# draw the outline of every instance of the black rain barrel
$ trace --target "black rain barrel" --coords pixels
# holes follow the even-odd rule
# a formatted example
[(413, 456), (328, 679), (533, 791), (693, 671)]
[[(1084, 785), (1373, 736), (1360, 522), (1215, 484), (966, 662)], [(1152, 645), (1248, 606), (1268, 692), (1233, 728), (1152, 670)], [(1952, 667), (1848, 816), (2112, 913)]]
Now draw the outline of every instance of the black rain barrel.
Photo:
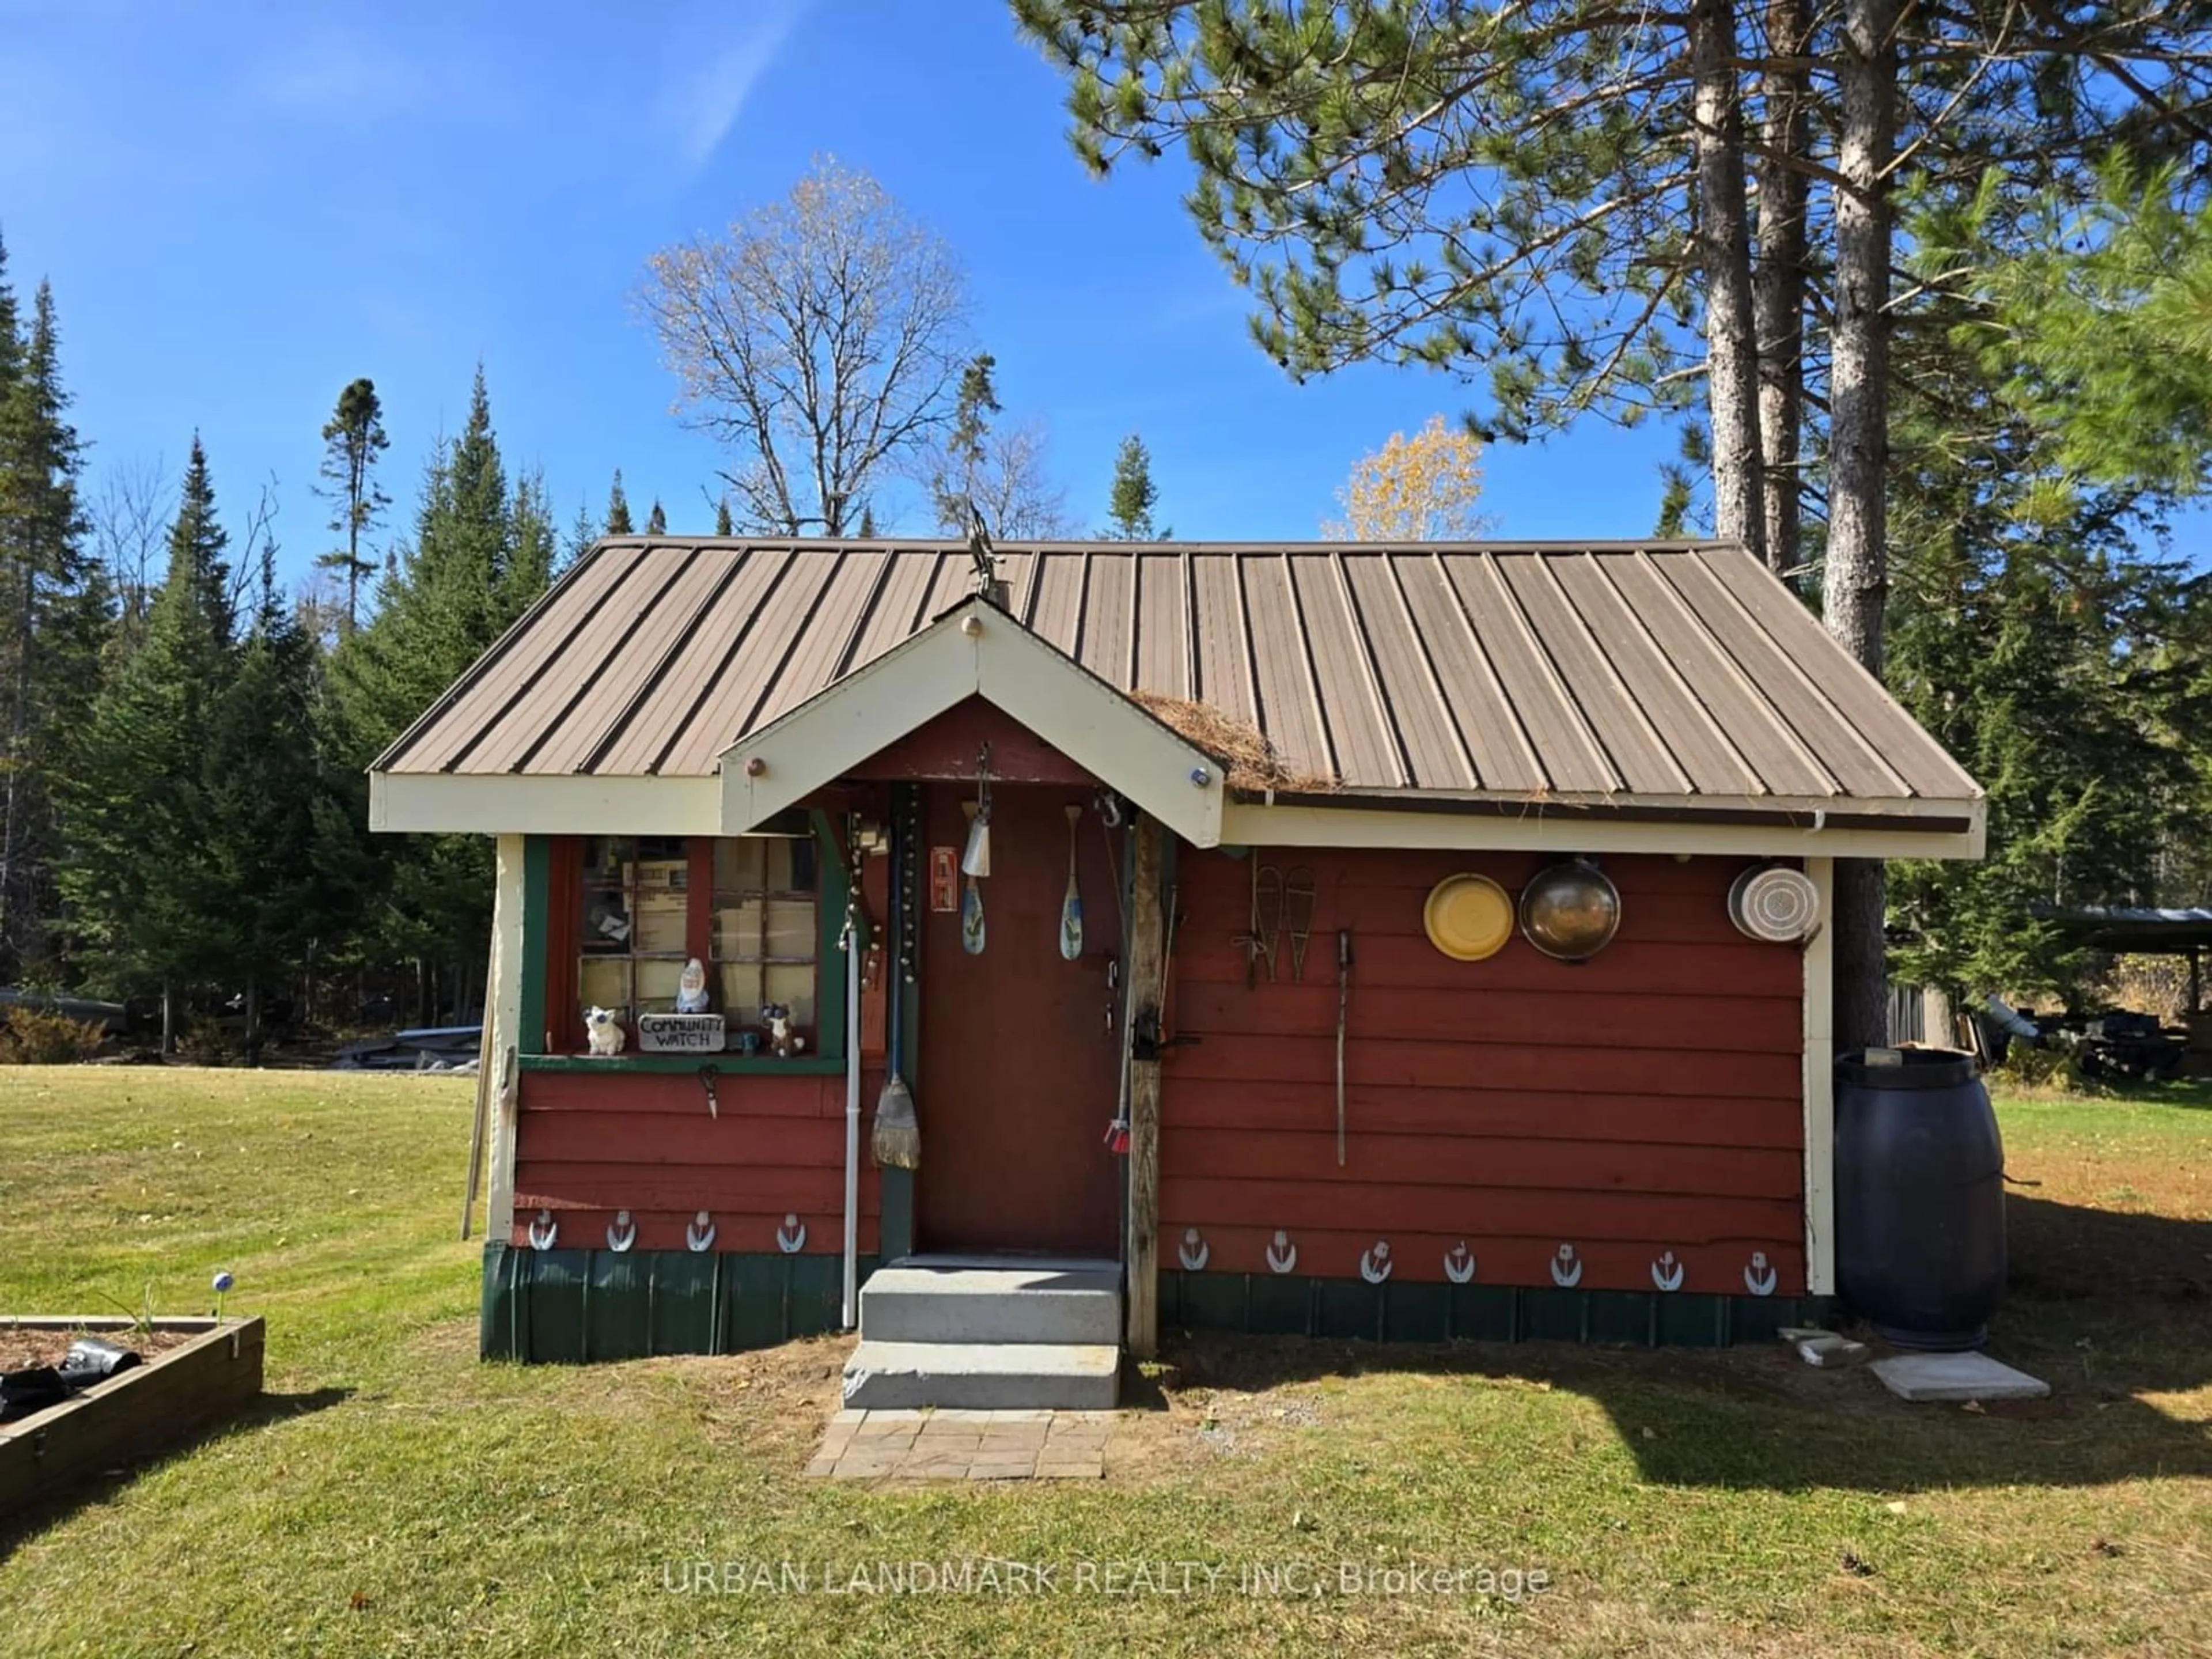
[(1972, 1056), (1948, 1049), (1899, 1049), (1898, 1064), (1868, 1064), (1863, 1052), (1844, 1054), (1836, 1062), (1835, 1133), (1836, 1261), (1838, 1289), (1848, 1305), (1892, 1343), (1920, 1350), (1957, 1351), (1978, 1347), (2002, 1294), (2007, 1265), (2003, 1207), (2003, 1155), (1997, 1122)]

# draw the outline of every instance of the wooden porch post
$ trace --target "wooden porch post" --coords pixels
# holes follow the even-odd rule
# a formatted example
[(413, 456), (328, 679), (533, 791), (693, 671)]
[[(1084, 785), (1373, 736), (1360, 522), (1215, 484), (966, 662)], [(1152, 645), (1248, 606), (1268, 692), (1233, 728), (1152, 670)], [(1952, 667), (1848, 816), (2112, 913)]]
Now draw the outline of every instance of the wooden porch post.
[[(1133, 1053), (1130, 1063), (1128, 1204), (1125, 1253), (1127, 1266), (1127, 1342), (1131, 1354), (1140, 1359), (1155, 1357), (1158, 1346), (1158, 1238), (1160, 1066), (1156, 1046), (1148, 1054)], [(1164, 920), (1161, 905), (1162, 828), (1153, 818), (1139, 813), (1133, 821), (1127, 1014), (1123, 1037), (1133, 1043), (1140, 1033), (1158, 1036), (1163, 1002)]]

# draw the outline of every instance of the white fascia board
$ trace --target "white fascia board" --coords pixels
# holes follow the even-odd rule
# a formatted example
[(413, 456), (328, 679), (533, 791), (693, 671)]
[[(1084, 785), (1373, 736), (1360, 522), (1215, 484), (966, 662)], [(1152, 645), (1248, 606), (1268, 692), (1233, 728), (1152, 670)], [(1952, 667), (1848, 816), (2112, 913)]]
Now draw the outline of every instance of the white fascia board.
[(720, 780), (710, 777), (371, 773), (369, 828), (387, 832), (587, 835), (718, 835), (722, 808)]
[(969, 696), (979, 695), (1194, 845), (1217, 846), (1225, 798), (1218, 766), (1137, 704), (991, 606), (974, 600), (740, 742), (721, 756), (722, 835), (744, 834), (853, 769)]
[(1892, 859), (1977, 859), (1982, 856), (1984, 830), (1979, 811), (1966, 832), (1936, 833), (1907, 830), (1818, 829), (1783, 824), (1700, 823), (1686, 818), (1663, 822), (1505, 816), (1492, 812), (1454, 812), (1448, 810), (1391, 811), (1347, 805), (1341, 809), (1231, 802), (1224, 811), (1220, 839), (1227, 845), (1265, 847), (1325, 846), (1775, 857)]

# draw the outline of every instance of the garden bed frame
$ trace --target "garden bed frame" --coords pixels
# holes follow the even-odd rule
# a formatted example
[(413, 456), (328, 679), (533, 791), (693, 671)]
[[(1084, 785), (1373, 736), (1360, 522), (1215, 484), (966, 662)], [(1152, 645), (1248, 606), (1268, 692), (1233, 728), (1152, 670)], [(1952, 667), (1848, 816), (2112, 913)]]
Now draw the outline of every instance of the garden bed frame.
[[(64, 1402), (0, 1428), (0, 1516), (75, 1485), (89, 1475), (165, 1450), (242, 1408), (263, 1390), (264, 1322), (255, 1318), (158, 1318), (150, 1322), (153, 1331), (191, 1333), (193, 1339), (110, 1378)], [(81, 1332), (125, 1341), (140, 1326), (131, 1319), (111, 1316), (0, 1316), (0, 1328)]]

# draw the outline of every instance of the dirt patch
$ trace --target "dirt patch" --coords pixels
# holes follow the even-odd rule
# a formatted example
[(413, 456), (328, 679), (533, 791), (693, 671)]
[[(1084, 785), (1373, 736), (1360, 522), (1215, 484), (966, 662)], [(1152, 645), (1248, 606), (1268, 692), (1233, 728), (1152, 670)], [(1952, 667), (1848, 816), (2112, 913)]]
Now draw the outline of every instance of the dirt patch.
[(98, 1336), (137, 1353), (145, 1361), (195, 1340), (200, 1333), (172, 1331), (137, 1332), (31, 1329), (0, 1325), (0, 1375), (38, 1366), (59, 1365), (71, 1345), (82, 1336)]

